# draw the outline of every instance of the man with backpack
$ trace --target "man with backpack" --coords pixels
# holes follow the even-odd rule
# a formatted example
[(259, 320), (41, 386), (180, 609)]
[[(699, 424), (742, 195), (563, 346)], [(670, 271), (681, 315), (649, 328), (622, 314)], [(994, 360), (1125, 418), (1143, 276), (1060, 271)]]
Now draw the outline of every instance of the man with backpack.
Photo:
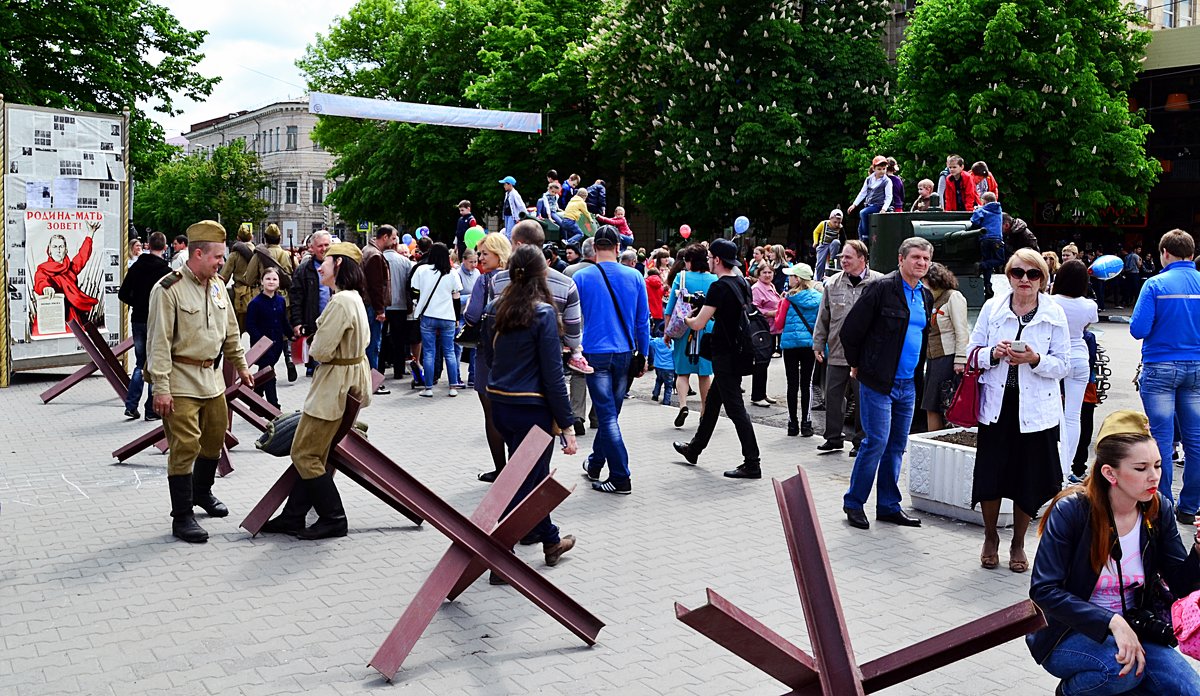
[(906, 514), (901, 507), (898, 480), (915, 408), (915, 375), (920, 373), (928, 335), (934, 298), (931, 291), (921, 283), (931, 263), (932, 245), (925, 239), (915, 237), (904, 240), (899, 248), (898, 269), (868, 284), (859, 300), (849, 312), (841, 329), (841, 341), (852, 376), (859, 381), (859, 410), (865, 435), (853, 468), (849, 490), (844, 496), (843, 509), (851, 526), (866, 530), (870, 526), (863, 508), (877, 478), (876, 520), (909, 527), (921, 527), (921, 520)]
[[(735, 270), (741, 267), (736, 244), (727, 239), (716, 239), (709, 246), (710, 264), (718, 279), (709, 288), (704, 298), (704, 305), (687, 319), (688, 326), (698, 332), (705, 328), (710, 320), (714, 320), (714, 327), (707, 339), (708, 346), (700, 345), (701, 354), (708, 352), (713, 366), (713, 377), (696, 434), (690, 442), (675, 442), (673, 447), (693, 466), (711, 439), (722, 407), (733, 422), (742, 448), (743, 462), (738, 468), (723, 473), (725, 477), (740, 479), (761, 479), (760, 454), (750, 417), (746, 410), (741, 387), (742, 377), (752, 374), (758, 351), (752, 337), (764, 331), (770, 336), (765, 320), (753, 306), (750, 288), (744, 278), (735, 274)], [(768, 361), (773, 345), (772, 339), (765, 348)]]

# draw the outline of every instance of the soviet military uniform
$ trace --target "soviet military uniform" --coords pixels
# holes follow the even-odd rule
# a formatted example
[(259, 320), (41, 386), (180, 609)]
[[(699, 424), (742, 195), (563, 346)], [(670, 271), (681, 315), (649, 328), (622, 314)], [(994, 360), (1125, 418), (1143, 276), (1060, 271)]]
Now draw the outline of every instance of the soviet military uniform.
[(254, 288), (256, 284), (252, 282), (247, 272), (249, 266), (253, 258), (253, 248), (246, 242), (239, 241), (234, 244), (220, 273), (221, 278), (227, 283), (233, 280), (232, 297), (237, 324), (240, 333), (246, 331), (246, 316), (249, 303), (254, 297)]
[(148, 361), (147, 380), (153, 385), (155, 394), (171, 394), (174, 404), (172, 412), (162, 416), (168, 443), (168, 480), (171, 490), (174, 518), (191, 517), (194, 502), (213, 516), (224, 517), (229, 511), (212, 495), (211, 490), (228, 422), (224, 380), (216, 359), (222, 355), (239, 371), (247, 370), (233, 308), (226, 289), (217, 276), (204, 284), (185, 263), (181, 269), (167, 275), (152, 288), (148, 318)]

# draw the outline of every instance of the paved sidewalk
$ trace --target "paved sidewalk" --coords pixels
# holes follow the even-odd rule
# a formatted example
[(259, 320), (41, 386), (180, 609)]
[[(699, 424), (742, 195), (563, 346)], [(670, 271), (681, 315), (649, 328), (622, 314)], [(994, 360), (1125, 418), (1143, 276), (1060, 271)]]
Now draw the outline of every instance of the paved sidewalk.
[[(237, 525), (287, 463), (253, 449), (253, 429), (235, 418), (234, 472), (214, 489), (234, 512), (223, 520), (199, 519), (213, 537), (207, 545), (192, 546), (171, 539), (163, 455), (142, 453), (125, 465), (114, 465), (111, 450), (149, 429), (144, 422), (125, 422), (107, 383), (93, 377), (47, 406), (36, 396), (61, 375), (17, 375), (15, 387), (0, 392), (5, 418), (0, 436), (0, 694), (86, 694), (359, 694), (367, 691), (412, 694), (778, 694), (784, 688), (674, 619), (673, 602), (699, 607), (709, 586), (785, 636), (805, 647), (805, 626), (769, 481), (727, 481), (719, 473), (739, 463), (739, 445), (726, 419), (697, 468), (685, 465), (670, 449), (671, 440), (691, 437), (695, 415), (681, 432), (671, 425), (675, 412), (639, 396), (627, 402), (622, 422), (632, 456), (634, 495), (624, 498), (592, 492), (580, 474), (581, 456), (554, 456), (559, 480), (579, 486), (555, 513), (556, 522), (580, 542), (554, 569), (543, 566), (537, 546), (516, 551), (608, 624), (590, 649), (510, 588), (478, 583), (440, 611), (391, 686), (365, 664), (445, 549), (448, 540), (428, 525), (418, 528), (345, 479), (339, 481), (350, 519), (350, 537), (313, 543), (271, 536), (250, 539)], [(866, 661), (1025, 598), (1030, 576), (979, 568), (980, 528), (929, 516), (920, 530), (878, 525), (863, 533), (846, 526), (840, 503), (853, 462), (844, 455), (814, 456), (819, 439), (788, 438), (780, 428), (756, 425), (768, 477), (786, 478), (800, 465), (808, 469), (839, 591), (859, 661)], [(464, 512), (472, 510), (486, 488), (474, 479), (487, 457), (474, 394), (426, 399), (395, 385), (364, 412), (372, 442)], [(893, 695), (1050, 693), (1055, 682), (1033, 663), (1019, 640), (882, 693)], [(1103, 325), (1103, 342), (1114, 356), (1114, 394), (1097, 416), (1137, 403), (1128, 383), (1137, 356), (1124, 326)], [(308, 382), (279, 387), (286, 408), (301, 405)], [(771, 394), (783, 393), (782, 369), (772, 366)], [(653, 380), (641, 381), (634, 395), (647, 394)]]

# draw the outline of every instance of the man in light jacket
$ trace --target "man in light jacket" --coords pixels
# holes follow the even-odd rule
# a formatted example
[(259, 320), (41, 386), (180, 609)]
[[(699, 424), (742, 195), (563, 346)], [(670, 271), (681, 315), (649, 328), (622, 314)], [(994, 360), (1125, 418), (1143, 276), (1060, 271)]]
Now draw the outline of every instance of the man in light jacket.
[[(861, 240), (848, 240), (839, 255), (842, 271), (827, 278), (824, 283), (824, 290), (814, 331), (813, 346), (816, 360), (826, 365), (824, 391), (826, 407), (825, 440), (817, 449), (823, 452), (843, 450), (845, 438), (843, 433), (847, 394), (858, 392), (858, 384), (851, 376), (841, 343), (841, 329), (847, 315), (862, 294), (866, 284), (883, 276), (867, 267), (867, 247)], [(857, 410), (850, 457), (855, 457), (864, 435)]]
[(527, 211), (525, 203), (516, 188), (516, 179), (511, 176), (506, 176), (497, 183), (502, 184), (505, 192), (501, 208), (504, 224), (504, 234), (511, 240), (513, 227), (520, 218), (521, 214)]

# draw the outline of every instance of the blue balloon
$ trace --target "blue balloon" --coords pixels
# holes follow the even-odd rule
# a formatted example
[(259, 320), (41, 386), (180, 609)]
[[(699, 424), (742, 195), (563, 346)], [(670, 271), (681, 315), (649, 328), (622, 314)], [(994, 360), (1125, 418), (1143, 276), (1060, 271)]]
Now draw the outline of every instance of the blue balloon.
[(404, 245), (410, 245), (414, 240), (412, 235), (407, 233), (402, 236), (401, 240)]
[(415, 233), (417, 240), (429, 235), (429, 228), (426, 226), (422, 226), (415, 229)]
[(1093, 276), (1101, 280), (1108, 280), (1113, 279), (1120, 275), (1124, 267), (1124, 263), (1122, 259), (1115, 255), (1104, 255), (1095, 260), (1090, 269)]
[(750, 222), (746, 216), (738, 216), (734, 222), (734, 229), (735, 233), (740, 235), (745, 233), (749, 228)]

